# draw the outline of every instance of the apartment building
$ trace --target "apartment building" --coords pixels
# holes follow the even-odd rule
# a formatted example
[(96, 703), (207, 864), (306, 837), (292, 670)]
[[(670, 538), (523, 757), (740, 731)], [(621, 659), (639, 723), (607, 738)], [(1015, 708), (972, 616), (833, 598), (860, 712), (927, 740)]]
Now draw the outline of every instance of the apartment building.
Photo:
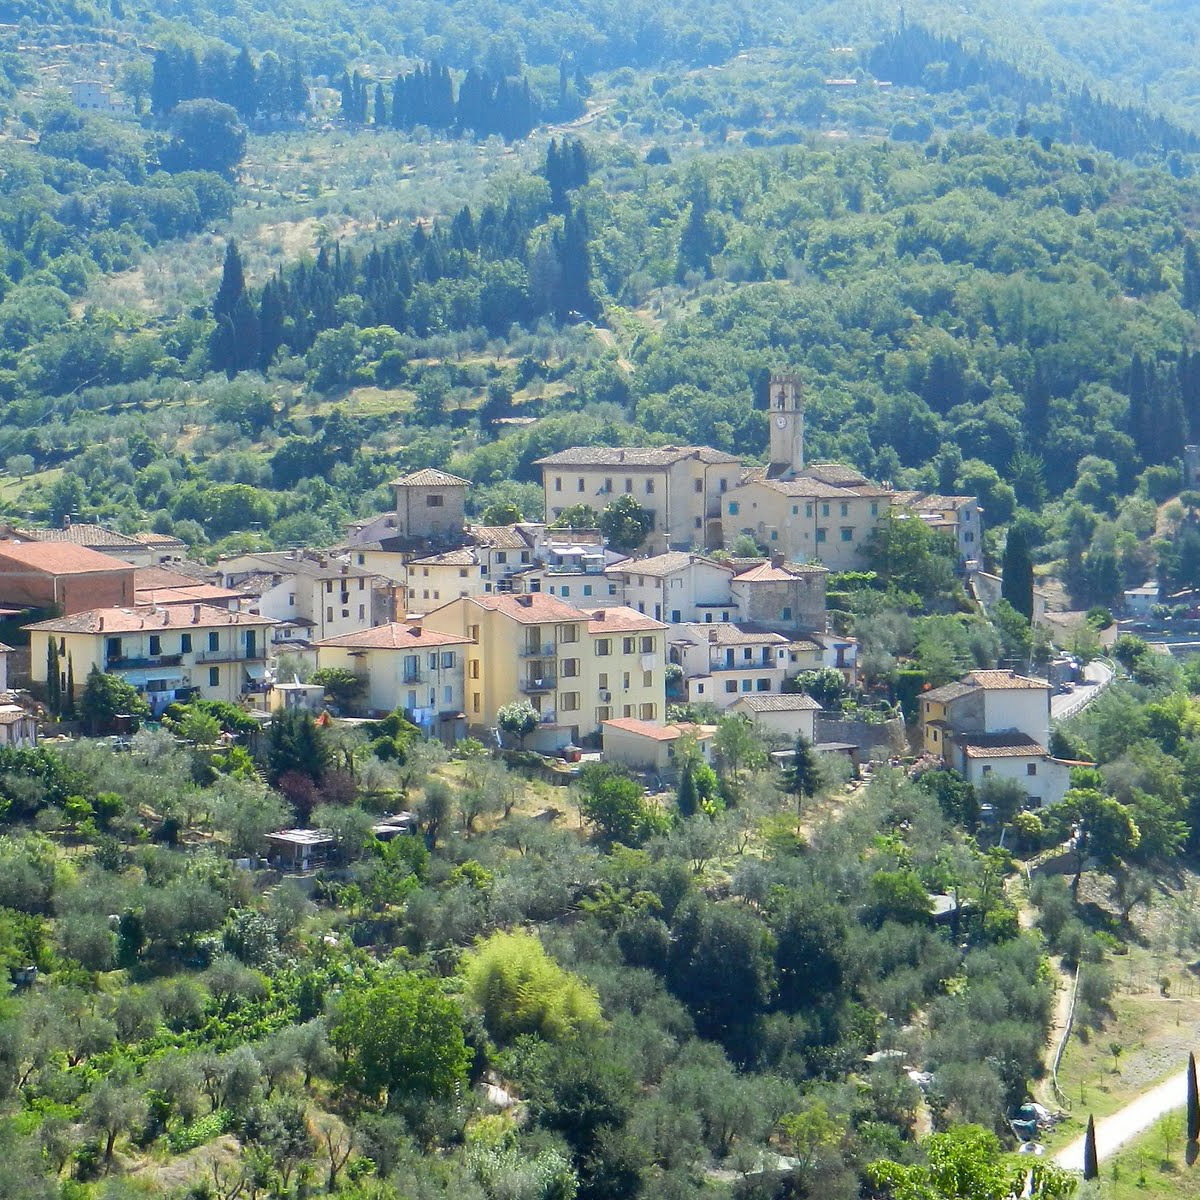
[(0, 606), (18, 609), (52, 609), (68, 615), (86, 611), (99, 605), (131, 605), (135, 602), (136, 572), (134, 566), (94, 550), (64, 542), (24, 543), (0, 541)]
[(695, 624), (672, 626), (669, 637), (669, 660), (683, 668), (687, 701), (712, 703), (722, 710), (729, 707), (743, 694), (781, 694), (783, 680), (793, 673), (789, 660), (789, 638), (769, 631), (744, 629), (732, 623)]
[(189, 606), (100, 608), (29, 625), (33, 683), (45, 685), (50, 639), (55, 640), (62, 674), (59, 684), (66, 689), (69, 666), (80, 693), (92, 668), (119, 676), (145, 694), (155, 715), (175, 700), (193, 697), (235, 702), (245, 695), (264, 690), (269, 633), (275, 622), (267, 617), (196, 604)]
[(646, 721), (662, 720), (665, 706), (665, 625), (627, 608), (584, 609), (543, 593), (461, 597), (425, 615), (423, 628), (468, 638), (465, 687), (467, 720), (474, 731), (493, 730), (499, 707), (526, 697), (540, 716), (539, 728), (529, 741), (533, 747), (551, 750), (599, 736), (602, 722), (616, 716), (637, 717)]
[(670, 623), (728, 621), (737, 619), (737, 606), (731, 591), (734, 568), (697, 554), (679, 551), (669, 551), (653, 557), (625, 560), (606, 569), (607, 577), (619, 581), (627, 605), (656, 619)]
[(466, 637), (422, 628), (411, 624), (393, 622), (372, 629), (346, 634), (317, 642), (317, 666), (349, 669), (364, 679), (363, 707), (370, 713), (382, 715), (400, 708), (427, 733), (450, 744), (465, 734), (464, 691)]
[(653, 514), (654, 524), (642, 547), (649, 553), (659, 553), (671, 548), (715, 548), (721, 545), (722, 497), (737, 484), (742, 470), (738, 457), (704, 446), (667, 447), (655, 448), (574, 447), (535, 461), (542, 470), (546, 517), (551, 523), (570, 507), (584, 504), (599, 512), (621, 496), (628, 495)]
[(969, 570), (976, 570), (981, 565), (983, 549), (983, 511), (976, 497), (951, 495), (913, 491), (902, 491), (895, 494), (894, 503), (898, 511), (906, 512), (919, 518), (932, 529), (950, 537), (955, 542), (961, 566)]

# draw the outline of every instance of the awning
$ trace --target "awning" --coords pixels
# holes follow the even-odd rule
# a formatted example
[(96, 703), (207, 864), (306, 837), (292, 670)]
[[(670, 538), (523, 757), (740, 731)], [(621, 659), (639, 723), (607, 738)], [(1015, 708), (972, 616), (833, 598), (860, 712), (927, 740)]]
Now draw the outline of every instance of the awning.
[(245, 663), (244, 668), (246, 674), (251, 680), (260, 681), (265, 678), (266, 668), (265, 664), (259, 663)]

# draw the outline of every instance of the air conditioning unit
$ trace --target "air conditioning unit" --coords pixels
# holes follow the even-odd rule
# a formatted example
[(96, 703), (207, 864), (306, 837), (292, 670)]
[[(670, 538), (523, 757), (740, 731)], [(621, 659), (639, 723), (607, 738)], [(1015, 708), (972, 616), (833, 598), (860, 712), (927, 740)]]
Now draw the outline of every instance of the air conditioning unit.
[(611, 692), (606, 690), (601, 690), (599, 693), (600, 702), (607, 703), (611, 701)]

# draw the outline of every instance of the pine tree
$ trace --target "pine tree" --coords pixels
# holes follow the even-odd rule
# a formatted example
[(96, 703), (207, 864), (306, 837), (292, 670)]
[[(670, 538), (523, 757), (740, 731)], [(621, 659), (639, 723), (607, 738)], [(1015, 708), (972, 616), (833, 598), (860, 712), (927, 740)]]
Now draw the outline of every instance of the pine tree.
[(68, 653), (67, 668), (67, 687), (62, 699), (63, 715), (72, 720), (76, 715), (75, 692), (75, 679), (73, 661), (73, 656)]
[(212, 311), (214, 318), (219, 319), (232, 313), (245, 292), (245, 281), (243, 267), (239, 251), (235, 241), (231, 238), (227, 243), (223, 266), (222, 280), (213, 303)]
[(1009, 530), (1006, 541), (1002, 571), (1002, 597), (1010, 603), (1015, 610), (1031, 621), (1033, 613), (1033, 566), (1026, 533), (1019, 524), (1014, 523)]
[(1189, 1053), (1187, 1080), (1187, 1133), (1188, 1141), (1193, 1143), (1200, 1140), (1200, 1089), (1198, 1089), (1196, 1060), (1194, 1053)]
[(247, 48), (243, 46), (234, 62), (230, 77), (231, 102), (244, 121), (250, 121), (256, 116), (259, 106), (256, 69)]
[(683, 282), (688, 274), (695, 272), (709, 279), (712, 275), (713, 236), (708, 220), (709, 199), (706, 185), (703, 180), (697, 180), (693, 188), (688, 214), (681, 236), (678, 251), (676, 271), (677, 282)]
[(694, 770), (690, 762), (682, 772), (680, 777), (676, 800), (679, 812), (685, 818), (693, 816), (697, 811), (699, 804), (699, 799)]
[(377, 83), (374, 92), (374, 112), (373, 119), (375, 125), (382, 128), (388, 124), (388, 108), (383, 83)]

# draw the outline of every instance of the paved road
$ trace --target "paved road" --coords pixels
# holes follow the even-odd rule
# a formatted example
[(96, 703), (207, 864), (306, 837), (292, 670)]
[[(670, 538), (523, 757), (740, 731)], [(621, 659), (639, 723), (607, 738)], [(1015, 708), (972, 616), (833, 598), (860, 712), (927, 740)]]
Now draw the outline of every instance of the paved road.
[[(1124, 1145), (1152, 1126), (1160, 1117), (1186, 1106), (1186, 1069), (1151, 1089), (1117, 1112), (1095, 1123), (1098, 1160), (1103, 1162), (1112, 1156)], [(1083, 1171), (1084, 1136), (1080, 1136), (1055, 1155), (1053, 1160), (1064, 1168)]]
[(1093, 661), (1083, 668), (1083, 681), (1077, 685), (1072, 692), (1057, 694), (1051, 697), (1051, 721), (1064, 720), (1082, 710), (1104, 690), (1112, 680), (1113, 673), (1111, 668), (1098, 661)]

